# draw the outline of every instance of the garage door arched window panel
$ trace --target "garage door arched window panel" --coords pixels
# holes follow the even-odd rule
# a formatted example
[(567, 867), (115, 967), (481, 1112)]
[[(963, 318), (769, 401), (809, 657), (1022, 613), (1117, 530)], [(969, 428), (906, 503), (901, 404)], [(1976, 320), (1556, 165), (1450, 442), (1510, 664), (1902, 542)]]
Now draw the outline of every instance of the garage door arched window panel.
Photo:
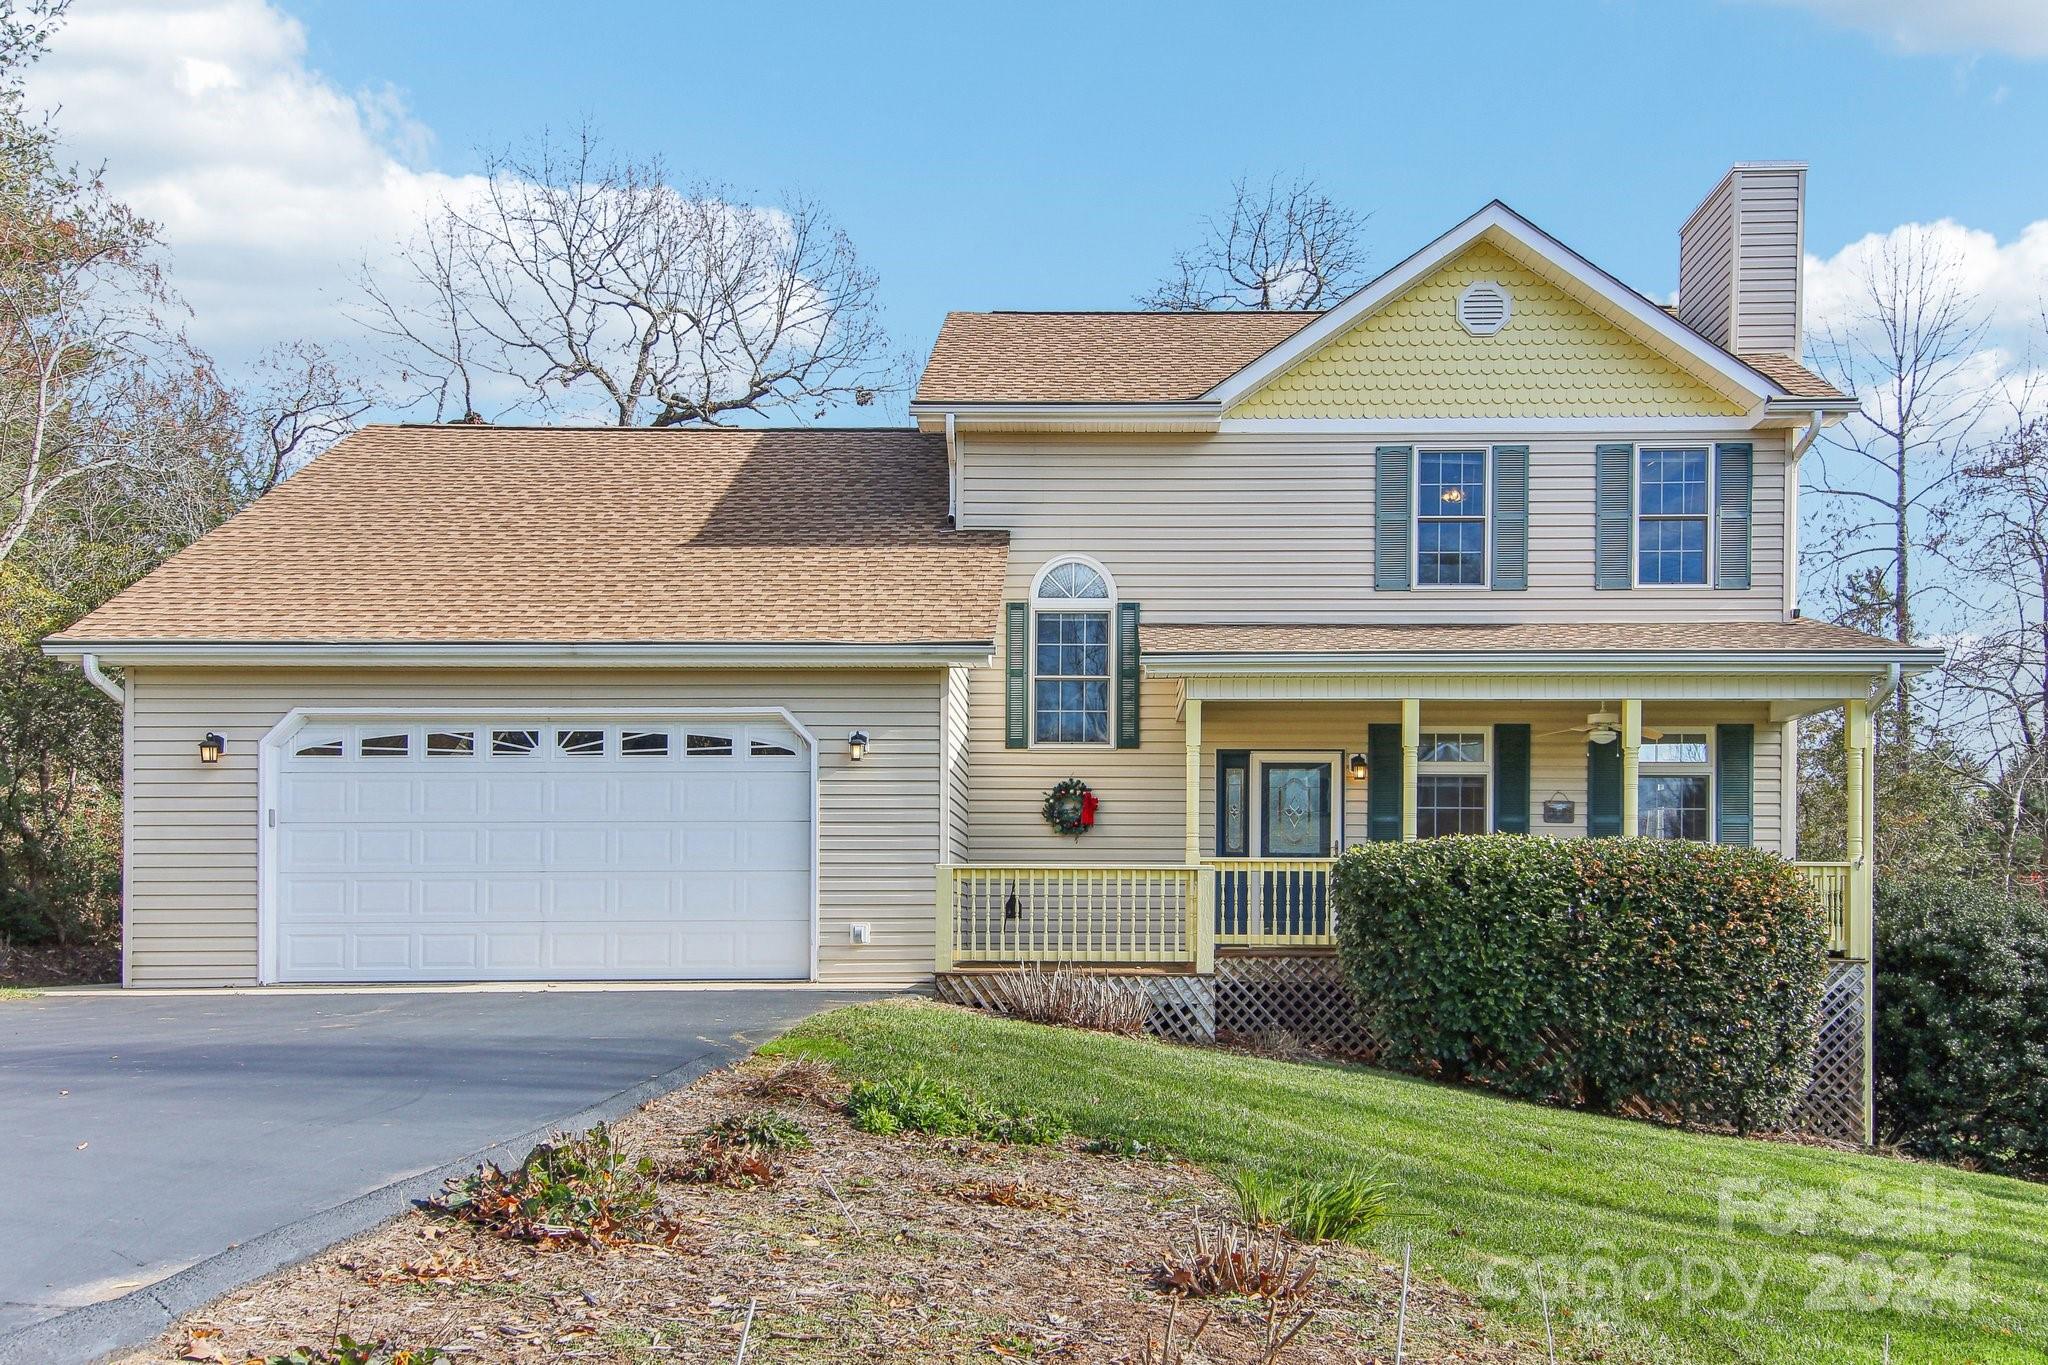
[(697, 758), (729, 757), (734, 753), (733, 737), (728, 733), (694, 732), (685, 734), (684, 750), (686, 757)]
[(664, 758), (669, 756), (671, 751), (671, 737), (669, 731), (632, 728), (627, 728), (620, 731), (619, 753), (624, 757), (635, 758)]
[(596, 728), (579, 728), (575, 729), (556, 729), (555, 741), (560, 754), (571, 757), (602, 757), (606, 750), (606, 738), (604, 730)]
[(453, 758), (474, 757), (477, 751), (475, 730), (441, 730), (429, 729), (425, 736), (424, 754), (429, 758)]
[(536, 754), (540, 745), (540, 731), (536, 729), (494, 729), (492, 733), (491, 753), (495, 757), (520, 757)]
[(804, 979), (815, 973), (815, 787), (811, 740), (798, 726), (747, 713), (662, 718), (591, 714), (454, 713), (334, 724), (311, 715), (297, 732), (282, 726), (264, 743), (265, 852), (263, 980), (308, 982), (596, 979)]

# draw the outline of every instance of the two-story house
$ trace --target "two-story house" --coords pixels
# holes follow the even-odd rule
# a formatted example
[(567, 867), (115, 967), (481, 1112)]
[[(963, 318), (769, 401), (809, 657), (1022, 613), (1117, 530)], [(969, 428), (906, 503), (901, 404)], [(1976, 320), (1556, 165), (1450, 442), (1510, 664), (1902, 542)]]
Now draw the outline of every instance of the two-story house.
[(353, 435), (255, 506), (53, 640), (126, 708), (126, 981), (138, 985), (559, 978), (803, 978), (892, 986), (1017, 960), (1062, 960), (1208, 976), (1234, 953), (1329, 943), (1324, 867), (1347, 842), (1487, 831), (1717, 840), (1796, 852), (1795, 731), (1802, 716), (1848, 708), (1851, 862), (1814, 868), (1844, 961), (1868, 959), (1870, 705), (1935, 654), (1802, 618), (1796, 592), (1798, 462), (1819, 431), (1855, 405), (1800, 364), (1803, 166), (1738, 165), (1680, 229), (1678, 301), (1662, 307), (1498, 202), (1479, 210), (1324, 314), (990, 313), (947, 317), (912, 405), (915, 429), (687, 430), (375, 427)]

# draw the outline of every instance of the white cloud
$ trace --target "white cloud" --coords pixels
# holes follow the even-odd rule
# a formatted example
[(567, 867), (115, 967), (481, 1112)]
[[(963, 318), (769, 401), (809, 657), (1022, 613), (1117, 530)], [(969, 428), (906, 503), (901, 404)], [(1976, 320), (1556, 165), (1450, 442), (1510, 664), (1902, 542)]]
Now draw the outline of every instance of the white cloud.
[(304, 29), (263, 0), (107, 0), (75, 9), (30, 80), (33, 101), (59, 107), (58, 125), (71, 153), (86, 164), (104, 163), (112, 191), (161, 225), (172, 254), (175, 282), (194, 309), (193, 337), (232, 363), (270, 344), (298, 337), (354, 345), (362, 334), (341, 312), (362, 258), (385, 256), (438, 198), (462, 196), (475, 183), (423, 168), (433, 140), (390, 87), (350, 94), (307, 65)]
[(2040, 0), (1765, 0), (1769, 3), (1806, 9), (1826, 19), (1876, 35), (1899, 50), (1912, 53), (1994, 51), (2025, 58), (2048, 57), (2048, 4)]
[(1901, 249), (1909, 236), (1923, 234), (1952, 264), (1962, 290), (1980, 302), (1994, 333), (2025, 330), (2038, 325), (2048, 304), (2048, 218), (2029, 224), (2011, 242), (2000, 243), (1995, 234), (1944, 218), (1931, 224), (1904, 224), (1885, 233), (1870, 233), (1825, 258), (1809, 255), (1806, 260), (1807, 315), (1810, 328), (1845, 319), (1855, 311), (1867, 266), (1888, 248)]

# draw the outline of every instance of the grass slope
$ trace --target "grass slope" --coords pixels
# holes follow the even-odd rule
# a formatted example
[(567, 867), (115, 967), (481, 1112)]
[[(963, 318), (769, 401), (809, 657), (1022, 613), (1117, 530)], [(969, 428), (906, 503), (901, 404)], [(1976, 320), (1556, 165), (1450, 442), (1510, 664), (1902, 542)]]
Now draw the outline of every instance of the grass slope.
[(1394, 1255), (1411, 1239), (1417, 1262), (1524, 1323), (1537, 1319), (1534, 1278), (1583, 1332), (1651, 1360), (1879, 1362), (1888, 1336), (1892, 1362), (2042, 1361), (2048, 1336), (2048, 1187), (1830, 1150), (1690, 1134), (1513, 1102), (1357, 1067), (1296, 1064), (1013, 1022), (934, 1005), (886, 1001), (816, 1016), (764, 1050), (825, 1058), (851, 1077), (891, 1077), (920, 1067), (992, 1099), (1064, 1115), (1082, 1135), (1136, 1138), (1186, 1156), (1224, 1175), (1243, 1167), (1302, 1176), (1378, 1162), (1399, 1188), (1379, 1249)]

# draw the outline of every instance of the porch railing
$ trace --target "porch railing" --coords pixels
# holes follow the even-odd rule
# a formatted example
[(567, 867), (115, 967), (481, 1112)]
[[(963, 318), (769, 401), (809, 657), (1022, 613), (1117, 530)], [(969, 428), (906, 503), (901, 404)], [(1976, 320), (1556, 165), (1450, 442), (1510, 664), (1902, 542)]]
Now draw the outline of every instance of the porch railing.
[[(937, 968), (1040, 962), (1158, 966), (1207, 970), (1215, 948), (1327, 948), (1335, 944), (1335, 911), (1330, 888), (1331, 859), (1206, 859), (1200, 867), (1166, 864), (1078, 866), (1036, 865), (938, 865), (936, 893)], [(1794, 870), (1814, 888), (1823, 906), (1830, 952), (1843, 956), (1856, 950), (1851, 863), (1801, 861)]]
[(1112, 865), (1081, 867), (941, 864), (937, 869), (937, 964), (940, 971), (964, 964), (1006, 964), (1050, 962), (1188, 967), (1199, 964), (1203, 936), (1199, 920), (1205, 902), (1199, 869), (1178, 865)]
[(1798, 862), (1793, 865), (1797, 873), (1814, 889), (1823, 906), (1830, 953), (1847, 954), (1851, 950), (1853, 939), (1851, 928), (1851, 864), (1847, 862)]
[(1328, 947), (1334, 945), (1334, 913), (1330, 895), (1330, 872), (1334, 859), (1210, 859), (1204, 863), (1212, 877), (1218, 947)]

